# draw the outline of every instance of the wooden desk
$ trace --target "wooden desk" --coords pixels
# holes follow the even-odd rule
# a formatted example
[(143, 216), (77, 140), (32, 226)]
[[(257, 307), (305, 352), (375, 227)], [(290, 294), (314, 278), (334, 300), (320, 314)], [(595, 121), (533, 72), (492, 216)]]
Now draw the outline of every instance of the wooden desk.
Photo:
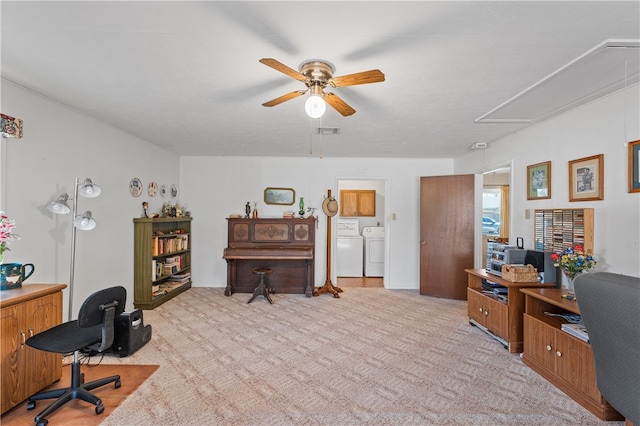
[(59, 379), (62, 372), (62, 357), (58, 354), (41, 351), (27, 346), (25, 342), (27, 338), (62, 323), (62, 290), (66, 288), (66, 284), (23, 284), (22, 288), (0, 291), (0, 332), (1, 380), (0, 384), (1, 394), (1, 413), (5, 412)]
[(522, 355), (523, 362), (548, 380), (599, 418), (608, 421), (624, 419), (602, 396), (597, 388), (594, 359), (590, 344), (572, 336), (561, 330), (562, 323), (569, 322), (561, 318), (545, 315), (545, 312), (556, 313), (580, 313), (577, 302), (562, 298), (562, 289), (540, 289), (527, 288), (519, 290), (526, 296), (526, 304), (524, 316), (524, 351)]
[[(519, 290), (525, 287), (554, 287), (556, 283), (520, 282), (512, 282), (505, 280), (498, 276), (488, 273), (483, 269), (465, 269), (468, 275), (468, 285), (467, 294), (469, 322), (477, 326), (502, 343), (509, 352), (517, 353), (523, 351), (523, 315), (525, 304), (524, 296)], [(507, 288), (507, 301), (501, 300), (498, 296), (482, 293), (482, 279), (489, 280)]]
[(253, 273), (254, 268), (266, 268), (274, 270), (268, 279), (268, 287), (278, 293), (304, 293), (307, 297), (311, 297), (314, 289), (315, 217), (303, 218), (228, 219), (228, 247), (224, 250), (223, 257), (227, 262), (227, 286), (224, 294), (228, 296), (236, 292), (253, 293), (259, 281)]

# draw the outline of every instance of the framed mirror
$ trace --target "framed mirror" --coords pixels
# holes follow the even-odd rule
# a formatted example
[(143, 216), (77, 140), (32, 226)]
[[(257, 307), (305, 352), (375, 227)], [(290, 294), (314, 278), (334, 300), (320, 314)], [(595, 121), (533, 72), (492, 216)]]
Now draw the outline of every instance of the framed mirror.
[(293, 205), (295, 201), (295, 191), (291, 188), (285, 188), (267, 187), (264, 191), (264, 200), (265, 204), (276, 205)]

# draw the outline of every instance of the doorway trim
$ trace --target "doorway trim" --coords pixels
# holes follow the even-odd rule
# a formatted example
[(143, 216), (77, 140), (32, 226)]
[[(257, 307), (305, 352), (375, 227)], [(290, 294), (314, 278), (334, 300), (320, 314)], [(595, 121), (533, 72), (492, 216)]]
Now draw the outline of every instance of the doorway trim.
[[(509, 189), (510, 191), (508, 216), (509, 224), (513, 223), (513, 195), (511, 191), (514, 182), (513, 173), (513, 169), (514, 160), (513, 159), (485, 167), (478, 170), (477, 174), (480, 179), (475, 179), (477, 183), (475, 197), (476, 202), (475, 207), (476, 224), (481, 223), (483, 212), (483, 204), (482, 200), (483, 192), (483, 185), (484, 175), (488, 174), (499, 169), (509, 168)], [(485, 269), (485, 259), (482, 259), (483, 248), (482, 247), (483, 240), (482, 235), (482, 226), (478, 226), (475, 235), (474, 262), (475, 268), (481, 269)], [(509, 241), (511, 241), (511, 235), (508, 235)], [(511, 226), (509, 226), (509, 233), (511, 233)]]
[[(341, 187), (341, 183), (349, 181), (372, 181), (384, 183), (385, 196), (384, 208), (381, 226), (385, 226), (385, 236), (384, 247), (385, 251), (384, 258), (383, 287), (389, 289), (390, 273), (389, 263), (390, 255), (389, 251), (390, 243), (390, 236), (392, 232), (390, 225), (390, 185), (389, 178), (375, 177), (361, 177), (336, 177), (336, 186), (337, 194), (334, 196), (339, 199)], [(332, 259), (332, 274), (335, 281), (337, 284), (337, 271), (335, 267), (335, 259)], [(332, 246), (332, 252), (336, 253), (337, 247), (337, 238), (333, 238), (331, 242)], [(332, 222), (332, 235), (337, 235), (336, 231), (338, 219)]]

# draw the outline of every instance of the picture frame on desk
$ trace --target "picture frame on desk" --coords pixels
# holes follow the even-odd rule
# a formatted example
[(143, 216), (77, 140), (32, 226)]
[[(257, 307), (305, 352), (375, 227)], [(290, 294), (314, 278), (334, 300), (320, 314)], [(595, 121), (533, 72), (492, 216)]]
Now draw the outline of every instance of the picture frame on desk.
[(628, 143), (628, 173), (629, 193), (640, 192), (640, 140), (635, 141)]
[(550, 199), (551, 197), (551, 161), (544, 162), (527, 166), (527, 200)]
[(585, 201), (604, 200), (604, 154), (600, 154), (569, 161), (569, 202)]

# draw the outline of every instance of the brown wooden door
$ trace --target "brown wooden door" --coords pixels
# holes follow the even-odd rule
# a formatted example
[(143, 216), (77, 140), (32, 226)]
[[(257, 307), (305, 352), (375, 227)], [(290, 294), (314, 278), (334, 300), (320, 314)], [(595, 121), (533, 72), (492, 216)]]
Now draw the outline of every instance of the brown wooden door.
[(467, 273), (463, 270), (473, 268), (475, 215), (474, 198), (474, 175), (454, 175), (448, 176), (421, 177), (420, 222), (420, 294), (463, 300), (467, 298)]

